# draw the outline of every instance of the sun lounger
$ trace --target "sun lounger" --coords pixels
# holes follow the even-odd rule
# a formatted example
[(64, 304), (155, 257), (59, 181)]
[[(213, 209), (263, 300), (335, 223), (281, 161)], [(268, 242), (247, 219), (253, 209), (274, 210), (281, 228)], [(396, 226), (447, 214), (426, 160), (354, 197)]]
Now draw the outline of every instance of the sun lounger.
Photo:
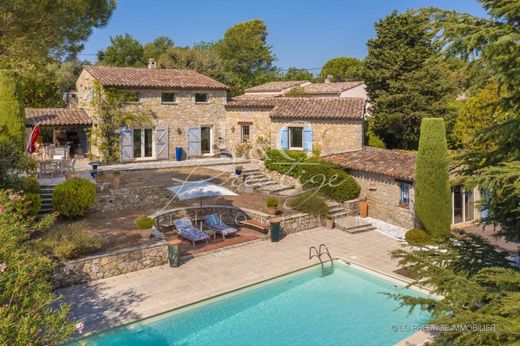
[(212, 230), (219, 234), (221, 234), (224, 239), (225, 239), (226, 235), (230, 235), (235, 234), (239, 231), (235, 228), (231, 227), (227, 225), (223, 222), (218, 214), (209, 214), (204, 217), (204, 220), (207, 227)]
[(207, 244), (209, 237), (209, 235), (201, 231), (192, 225), (192, 223), (190, 219), (186, 217), (174, 220), (174, 224), (177, 230), (177, 233), (182, 237), (191, 241), (194, 247), (197, 241), (205, 240)]

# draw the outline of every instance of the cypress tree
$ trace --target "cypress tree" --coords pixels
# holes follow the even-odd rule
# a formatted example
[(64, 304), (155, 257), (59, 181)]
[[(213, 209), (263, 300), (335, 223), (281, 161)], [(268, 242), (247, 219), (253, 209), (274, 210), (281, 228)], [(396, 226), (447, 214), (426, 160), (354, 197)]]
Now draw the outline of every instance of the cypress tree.
[(445, 127), (443, 119), (437, 118), (424, 118), (421, 124), (419, 144), (416, 163), (416, 176), (415, 207), (417, 217), (428, 233), (434, 237), (440, 239), (447, 237), (449, 233), (451, 222), (451, 192), (449, 180), (449, 161)]
[(0, 141), (11, 141), (23, 149), (24, 141), (25, 118), (20, 89), (17, 76), (15, 72), (10, 70), (0, 70)]

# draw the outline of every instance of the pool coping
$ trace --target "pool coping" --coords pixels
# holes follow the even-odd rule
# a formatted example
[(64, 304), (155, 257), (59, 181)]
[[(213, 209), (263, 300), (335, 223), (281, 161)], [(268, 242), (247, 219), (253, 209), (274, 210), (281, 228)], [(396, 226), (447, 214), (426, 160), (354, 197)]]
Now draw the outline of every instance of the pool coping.
[[(72, 345), (95, 335), (102, 335), (108, 333), (113, 330), (127, 327), (132, 325), (137, 326), (142, 325), (146, 319), (147, 324), (148, 323), (185, 312), (196, 308), (228, 298), (236, 294), (243, 293), (258, 288), (262, 287), (282, 278), (299, 274), (309, 271), (320, 266), (320, 263), (314, 263), (308, 265), (243, 286), (239, 287), (186, 304), (132, 321), (113, 326), (101, 331), (87, 333), (66, 343), (66, 345)], [(432, 295), (431, 291), (425, 288), (411, 284), (413, 280), (400, 276), (393, 275), (370, 267), (342, 257), (333, 257), (334, 262), (340, 260), (342, 264), (401, 286), (423, 294)], [(400, 341), (394, 345), (422, 345), (431, 340), (430, 335), (420, 331), (407, 337)]]

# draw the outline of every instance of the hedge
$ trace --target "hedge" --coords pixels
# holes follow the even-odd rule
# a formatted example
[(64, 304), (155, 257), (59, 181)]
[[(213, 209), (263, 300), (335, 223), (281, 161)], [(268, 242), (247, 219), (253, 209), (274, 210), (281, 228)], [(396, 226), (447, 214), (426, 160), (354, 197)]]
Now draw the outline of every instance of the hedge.
[(300, 151), (295, 151), (270, 149), (266, 151), (266, 156), (264, 160), (265, 167), (270, 170), (278, 171), (278, 173), (287, 175), (295, 177), (299, 177), (301, 173), (301, 169), (302, 163), (307, 159), (307, 153)]
[(96, 189), (95, 185), (86, 179), (78, 178), (74, 178), (64, 182), (56, 186), (53, 193), (52, 202), (55, 210), (58, 211), (61, 216), (68, 218), (73, 218), (86, 215), (87, 211), (93, 206), (96, 194)]
[(23, 149), (24, 143), (25, 119), (25, 114), (22, 101), (22, 95), (17, 73), (11, 70), (0, 70), (0, 141), (8, 141), (13, 142), (21, 149)]
[(360, 187), (353, 177), (343, 169), (335, 165), (315, 158), (312, 158), (307, 160), (302, 169), (302, 174), (300, 179), (304, 186), (310, 188), (318, 189), (329, 198), (336, 201), (341, 202), (357, 198), (360, 192)]
[(428, 233), (435, 238), (440, 239), (446, 238), (449, 234), (451, 222), (451, 190), (449, 180), (449, 161), (445, 127), (443, 119), (439, 118), (423, 118), (421, 125), (419, 145), (416, 162), (416, 173), (415, 206), (417, 218)]

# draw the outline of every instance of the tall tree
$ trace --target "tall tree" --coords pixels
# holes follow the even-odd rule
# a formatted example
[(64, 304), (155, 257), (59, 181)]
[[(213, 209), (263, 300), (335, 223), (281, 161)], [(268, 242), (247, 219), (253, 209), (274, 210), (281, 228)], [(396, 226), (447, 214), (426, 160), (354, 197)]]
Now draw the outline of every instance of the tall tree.
[(0, 70), (0, 141), (5, 142), (13, 142), (23, 151), (25, 123), (25, 116), (22, 101), (20, 87), (17, 74), (13, 71), (9, 70)]
[(22, 0), (3, 0), (1, 4), (0, 29), (0, 68), (24, 68), (29, 64), (37, 64), (49, 57), (60, 58), (74, 56), (83, 48), (82, 42), (88, 38), (94, 27), (98, 28), (106, 25), (115, 7), (115, 0), (76, 0), (64, 1), (44, 0), (27, 2)]
[(429, 30), (428, 16), (409, 11), (404, 13), (395, 12), (379, 21), (375, 26), (377, 37), (368, 41), (368, 54), (364, 61), (363, 78), (367, 86), (367, 92), (371, 102), (372, 125), (375, 133), (383, 140), (388, 148), (417, 149), (421, 119), (425, 117), (450, 117), (452, 112), (450, 104), (460, 90), (458, 86), (458, 76), (452, 70), (452, 66), (442, 59), (439, 53), (439, 47), (432, 42), (432, 35)]
[(174, 41), (168, 37), (164, 36), (160, 36), (153, 41), (144, 45), (143, 47), (144, 53), (144, 60), (147, 61), (150, 59), (158, 60), (160, 56), (166, 53), (168, 49), (174, 48)]
[(292, 81), (300, 81), (305, 80), (310, 81), (314, 80), (314, 75), (313, 77), (312, 73), (305, 69), (302, 69), (294, 67), (291, 67), (287, 69), (287, 71), (283, 74), (282, 78), (283, 80)]
[(443, 239), (447, 237), (449, 233), (451, 222), (451, 192), (449, 178), (449, 160), (444, 121), (439, 118), (424, 118), (421, 125), (419, 147), (416, 160), (416, 177), (415, 200), (415, 209), (417, 217), (425, 229), (433, 236), (438, 239)]
[(347, 57), (339, 57), (328, 60), (324, 65), (321, 70), (320, 75), (321, 80), (329, 80), (332, 82), (336, 82), (357, 81), (362, 79), (363, 62), (357, 58)]
[(105, 50), (99, 51), (97, 54), (98, 62), (103, 65), (126, 67), (144, 67), (146, 63), (144, 56), (144, 49), (140, 42), (136, 40), (130, 35), (127, 33), (123, 35), (118, 35), (110, 38), (111, 43)]
[(492, 150), (481, 151), (469, 148), (460, 158), (460, 168), (459, 173), (464, 175), (467, 184), (477, 184), (487, 192), (483, 194), (483, 204), (488, 207), (489, 212), (483, 221), (487, 223), (498, 223), (501, 227), (497, 235), (501, 235), (509, 239), (520, 240), (520, 195), (518, 186), (520, 161), (520, 77), (520, 2), (504, 0), (480, 0), (488, 14), (488, 18), (481, 18), (461, 13), (436, 9), (425, 9), (424, 13), (430, 16), (434, 24), (434, 34), (447, 55), (460, 57), (469, 61), (471, 67), (477, 66), (482, 80), (496, 79), (504, 94), (500, 96), (500, 107), (502, 112), (507, 113), (503, 121), (493, 124), (479, 132), (474, 141), (483, 144), (493, 142)]
[(275, 58), (271, 51), (271, 47), (266, 40), (268, 34), (266, 26), (262, 20), (257, 19), (246, 22), (237, 24), (229, 28), (225, 33), (223, 39), (216, 43), (214, 48), (218, 55), (228, 76), (228, 80), (231, 87), (231, 94), (236, 95), (242, 93), (244, 89), (253, 85), (261, 83), (275, 75), (272, 64)]

